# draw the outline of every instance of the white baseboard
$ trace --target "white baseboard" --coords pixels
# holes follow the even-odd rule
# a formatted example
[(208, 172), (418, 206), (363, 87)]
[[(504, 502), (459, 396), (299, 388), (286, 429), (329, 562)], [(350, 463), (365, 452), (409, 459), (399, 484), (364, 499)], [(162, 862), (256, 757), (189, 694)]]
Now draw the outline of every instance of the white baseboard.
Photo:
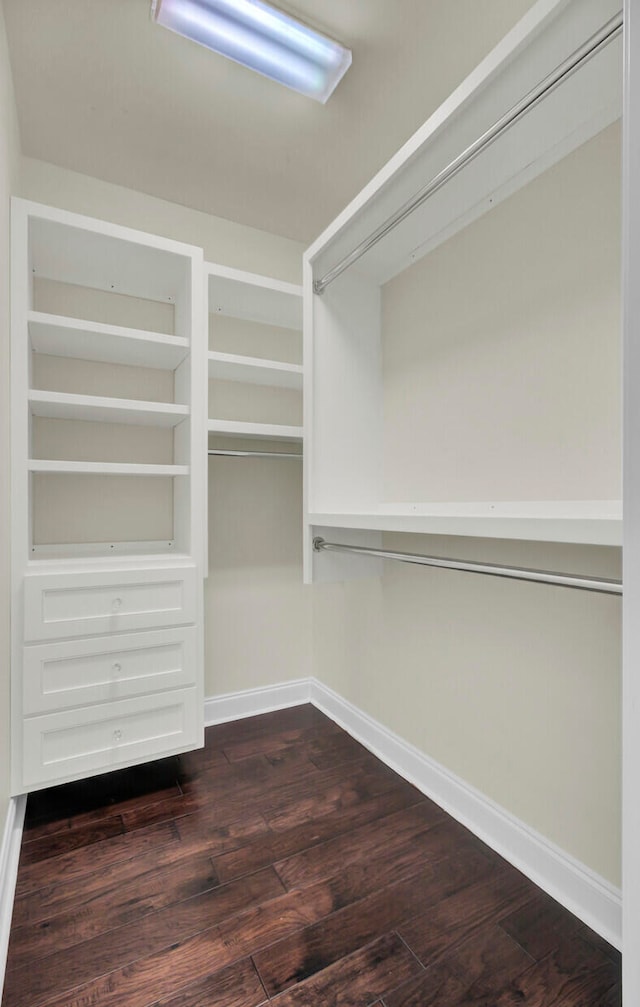
[(0, 1000), (2, 995), (15, 890), (26, 805), (26, 795), (10, 798), (0, 850)]
[(205, 726), (211, 726), (229, 721), (248, 717), (310, 702), (310, 679), (306, 678), (260, 688), (227, 694), (205, 699)]
[(424, 793), (561, 904), (618, 949), (622, 943), (622, 900), (621, 891), (474, 788), (345, 700), (332, 690), (316, 680), (311, 680), (310, 701), (383, 761)]
[(332, 719), (386, 764), (419, 789), (566, 908), (617, 948), (622, 948), (622, 902), (621, 891), (471, 786), (317, 680), (310, 678), (264, 688), (220, 696), (205, 701), (205, 722), (207, 726), (303, 703), (310, 702)]

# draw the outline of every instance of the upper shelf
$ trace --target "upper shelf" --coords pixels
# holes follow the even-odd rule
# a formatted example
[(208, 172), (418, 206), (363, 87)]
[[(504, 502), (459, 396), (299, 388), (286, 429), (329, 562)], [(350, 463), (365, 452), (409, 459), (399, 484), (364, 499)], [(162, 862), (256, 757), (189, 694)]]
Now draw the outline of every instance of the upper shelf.
[(28, 311), (28, 326), (32, 348), (36, 352), (49, 355), (169, 370), (174, 370), (186, 357), (190, 345), (186, 338), (124, 327), (92, 322), (34, 311)]
[(253, 439), (292, 441), (301, 441), (303, 436), (303, 426), (298, 426), (229, 420), (209, 419), (208, 424), (208, 433)]
[(301, 390), (303, 369), (301, 365), (292, 364), (257, 358), (212, 351), (208, 351), (209, 378)]
[(223, 315), (295, 330), (302, 330), (302, 287), (283, 281), (211, 263), (205, 263), (205, 270), (208, 277), (209, 313)]
[[(390, 219), (454, 161), (619, 12), (621, 0), (538, 0), (521, 20), (384, 167), (310, 248), (304, 257), (312, 263), (314, 280), (320, 279)], [(620, 117), (622, 105), (622, 40), (621, 33), (532, 106), (520, 118), (399, 223), (353, 265), (353, 269), (381, 285), (499, 203)]]
[(310, 513), (308, 519), (310, 526), (440, 535), (463, 536), (615, 546), (622, 546), (622, 506), (620, 501), (533, 501), (529, 502), (483, 503), (437, 503), (411, 507), (382, 509), (376, 512)]
[(24, 248), (25, 264), (33, 276), (177, 305), (190, 303), (193, 270), (202, 266), (202, 249), (180, 242), (23, 200), (15, 203), (16, 213), (28, 215), (29, 236)]

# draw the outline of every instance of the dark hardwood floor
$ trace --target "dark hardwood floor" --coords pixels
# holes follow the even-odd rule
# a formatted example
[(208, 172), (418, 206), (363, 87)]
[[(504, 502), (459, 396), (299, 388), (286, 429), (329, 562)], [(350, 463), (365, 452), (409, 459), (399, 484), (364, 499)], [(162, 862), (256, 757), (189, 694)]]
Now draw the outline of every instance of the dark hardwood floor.
[(307, 705), (208, 729), (205, 750), (35, 794), (29, 797), (2, 1007), (251, 1007), (271, 1003), (280, 1007), (480, 1007), (613, 1007), (620, 1003), (620, 955), (311, 706)]

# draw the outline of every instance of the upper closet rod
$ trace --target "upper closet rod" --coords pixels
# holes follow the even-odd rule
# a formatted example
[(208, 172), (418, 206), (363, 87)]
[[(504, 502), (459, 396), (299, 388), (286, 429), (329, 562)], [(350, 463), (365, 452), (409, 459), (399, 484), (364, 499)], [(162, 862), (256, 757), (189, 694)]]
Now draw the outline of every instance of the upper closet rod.
[(385, 559), (391, 559), (412, 564), (428, 566), (513, 579), (551, 584), (599, 593), (621, 595), (623, 590), (621, 581), (603, 578), (594, 578), (577, 575), (475, 562), (384, 550), (338, 543), (327, 542), (321, 537), (314, 537), (313, 542), (314, 551), (324, 551), (345, 552)]
[(365, 239), (318, 280), (313, 281), (313, 289), (316, 294), (321, 294), (324, 289), (437, 191), (514, 123), (582, 65), (603, 48), (619, 34), (623, 25), (623, 15), (621, 10), (595, 34), (548, 75), (535, 87), (429, 181), (421, 189)]
[(303, 455), (299, 453), (251, 450), (208, 449), (208, 456), (250, 457), (288, 458), (298, 459), (302, 459)]

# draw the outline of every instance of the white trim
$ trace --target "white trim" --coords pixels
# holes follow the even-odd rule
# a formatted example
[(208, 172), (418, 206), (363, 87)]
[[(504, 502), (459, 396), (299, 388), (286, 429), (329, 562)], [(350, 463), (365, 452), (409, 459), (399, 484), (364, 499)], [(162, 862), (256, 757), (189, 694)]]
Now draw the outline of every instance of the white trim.
[(621, 948), (621, 891), (474, 788), (357, 708), (319, 681), (311, 680), (310, 701), (383, 761), (433, 800), (566, 908), (617, 948)]
[(476, 789), (363, 712), (314, 677), (210, 698), (205, 701), (205, 725), (208, 726), (310, 702), (360, 742), (387, 765), (413, 784), (562, 905), (619, 950), (622, 940), (622, 900), (620, 890)]
[(311, 679), (305, 678), (270, 686), (226, 694), (206, 699), (204, 721), (206, 727), (234, 720), (308, 703), (310, 699)]
[(2, 999), (2, 990), (4, 981), (15, 890), (26, 806), (26, 794), (9, 799), (2, 843), (0, 847), (0, 999)]

